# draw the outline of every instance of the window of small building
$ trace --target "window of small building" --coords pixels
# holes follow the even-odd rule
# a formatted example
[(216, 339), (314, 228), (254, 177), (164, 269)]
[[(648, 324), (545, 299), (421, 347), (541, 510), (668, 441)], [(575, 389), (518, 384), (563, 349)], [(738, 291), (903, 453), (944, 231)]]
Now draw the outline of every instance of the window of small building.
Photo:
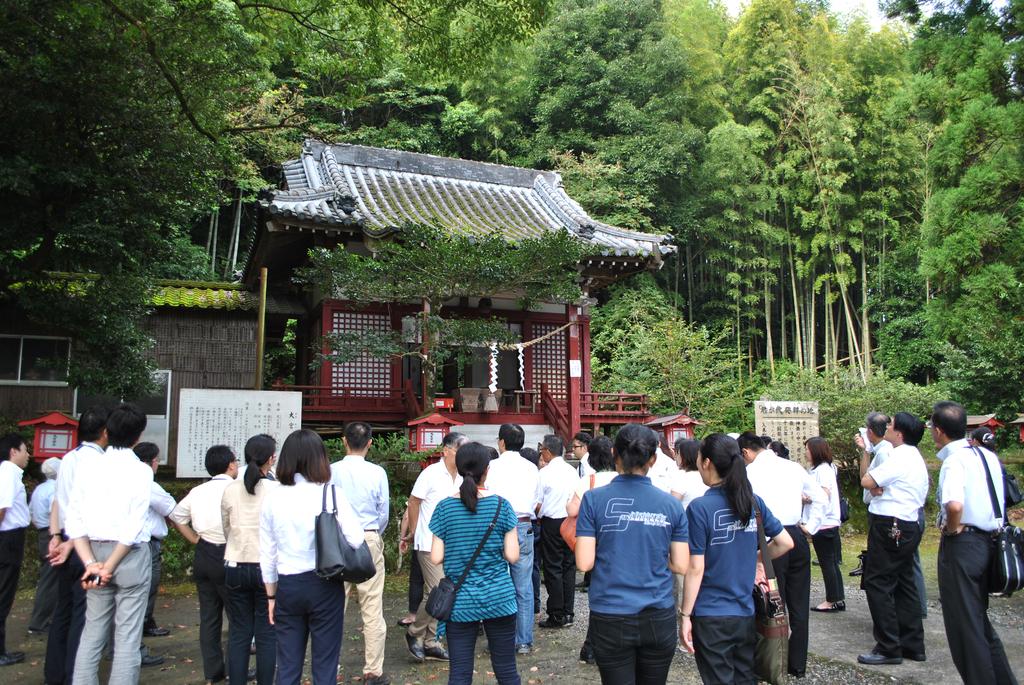
[(70, 352), (70, 340), (66, 338), (23, 336), (0, 336), (0, 383), (12, 383), (62, 385), (67, 381)]

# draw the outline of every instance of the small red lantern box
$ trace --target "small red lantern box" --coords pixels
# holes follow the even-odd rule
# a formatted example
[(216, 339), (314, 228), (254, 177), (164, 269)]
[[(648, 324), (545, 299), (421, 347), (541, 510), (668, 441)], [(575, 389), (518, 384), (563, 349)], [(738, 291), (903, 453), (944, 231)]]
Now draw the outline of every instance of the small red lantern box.
[(433, 405), (435, 409), (441, 409), (450, 410), (454, 408), (454, 399), (447, 397), (435, 397), (433, 401)]
[(40, 462), (51, 457), (62, 457), (77, 445), (78, 441), (77, 435), (78, 421), (60, 412), (52, 412), (38, 418), (19, 422), (18, 426), (33, 426), (35, 430), (32, 455), (35, 460)]
[(452, 426), (461, 426), (463, 423), (437, 413), (433, 413), (428, 415), (408, 422), (410, 447), (411, 451), (434, 452), (441, 448), (442, 440), (450, 431)]
[(690, 417), (685, 413), (679, 414), (657, 417), (646, 422), (645, 424), (663, 435), (669, 445), (673, 447), (678, 439), (692, 439), (694, 435), (694, 426), (704, 423)]

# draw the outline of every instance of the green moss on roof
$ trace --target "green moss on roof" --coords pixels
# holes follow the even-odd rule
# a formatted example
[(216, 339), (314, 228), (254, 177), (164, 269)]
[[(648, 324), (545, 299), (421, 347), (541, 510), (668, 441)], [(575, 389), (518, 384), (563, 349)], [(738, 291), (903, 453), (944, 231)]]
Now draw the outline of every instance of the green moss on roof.
[(239, 289), (219, 287), (201, 287), (164, 286), (158, 287), (152, 298), (152, 305), (158, 306), (227, 310), (254, 310), (257, 306), (257, 299), (252, 293)]

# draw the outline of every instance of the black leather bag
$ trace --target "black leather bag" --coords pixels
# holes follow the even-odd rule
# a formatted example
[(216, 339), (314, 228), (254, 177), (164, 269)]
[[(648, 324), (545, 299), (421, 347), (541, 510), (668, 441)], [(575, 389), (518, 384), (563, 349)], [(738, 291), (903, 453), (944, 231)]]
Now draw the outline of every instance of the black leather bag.
[(1005, 511), (1000, 512), (995, 486), (988, 463), (980, 449), (973, 448), (981, 460), (985, 469), (994, 518), (1002, 520), (1003, 525), (994, 535), (994, 548), (989, 570), (989, 592), (995, 594), (1007, 597), (1024, 588), (1024, 532), (1012, 525), (1007, 525), (1004, 517)]
[(757, 640), (755, 651), (754, 671), (759, 680), (775, 685), (788, 682), (788, 654), (789, 624), (785, 606), (778, 588), (773, 566), (768, 554), (762, 515), (754, 503), (754, 512), (757, 522), (757, 532), (762, 561), (765, 569), (766, 585), (755, 583), (753, 594), (755, 609)]
[[(337, 497), (335, 487), (329, 483), (324, 485), (323, 493), (322, 512), (317, 516), (315, 524), (316, 574), (321, 578), (338, 582), (362, 583), (376, 575), (376, 568), (370, 551), (365, 541), (357, 548), (352, 548), (344, 538), (337, 516)], [(327, 494), (329, 487), (332, 493), (333, 511), (327, 511)]]
[(497, 497), (497, 506), (490, 524), (458, 580), (453, 583), (451, 579), (446, 576), (441, 579), (436, 587), (432, 589), (427, 599), (425, 607), (426, 612), (434, 618), (443, 621), (449, 621), (454, 605), (455, 599), (459, 589), (465, 580), (483, 547), (496, 525), (497, 520), (502, 507), (502, 499)]

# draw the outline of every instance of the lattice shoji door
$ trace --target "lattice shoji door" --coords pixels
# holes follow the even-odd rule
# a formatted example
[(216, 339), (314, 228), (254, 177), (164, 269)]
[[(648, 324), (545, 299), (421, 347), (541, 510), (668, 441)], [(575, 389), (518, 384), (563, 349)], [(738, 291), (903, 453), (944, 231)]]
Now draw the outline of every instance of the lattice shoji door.
[[(331, 385), (335, 395), (341, 395), (343, 389), (347, 391), (345, 395), (361, 397), (385, 397), (389, 395), (391, 384), (391, 364), (387, 358), (375, 358), (364, 353), (358, 358), (348, 362), (331, 365)], [(390, 317), (386, 314), (359, 313), (335, 311), (332, 318), (332, 330), (337, 333), (372, 330), (385, 332), (390, 331)]]
[[(557, 399), (566, 399), (567, 365), (567, 331), (564, 331), (530, 347), (533, 355), (532, 362), (533, 386), (539, 390), (541, 384), (546, 384), (550, 393)], [(536, 338), (546, 334), (558, 328), (561, 324), (548, 324), (534, 323), (531, 329), (532, 337)]]

